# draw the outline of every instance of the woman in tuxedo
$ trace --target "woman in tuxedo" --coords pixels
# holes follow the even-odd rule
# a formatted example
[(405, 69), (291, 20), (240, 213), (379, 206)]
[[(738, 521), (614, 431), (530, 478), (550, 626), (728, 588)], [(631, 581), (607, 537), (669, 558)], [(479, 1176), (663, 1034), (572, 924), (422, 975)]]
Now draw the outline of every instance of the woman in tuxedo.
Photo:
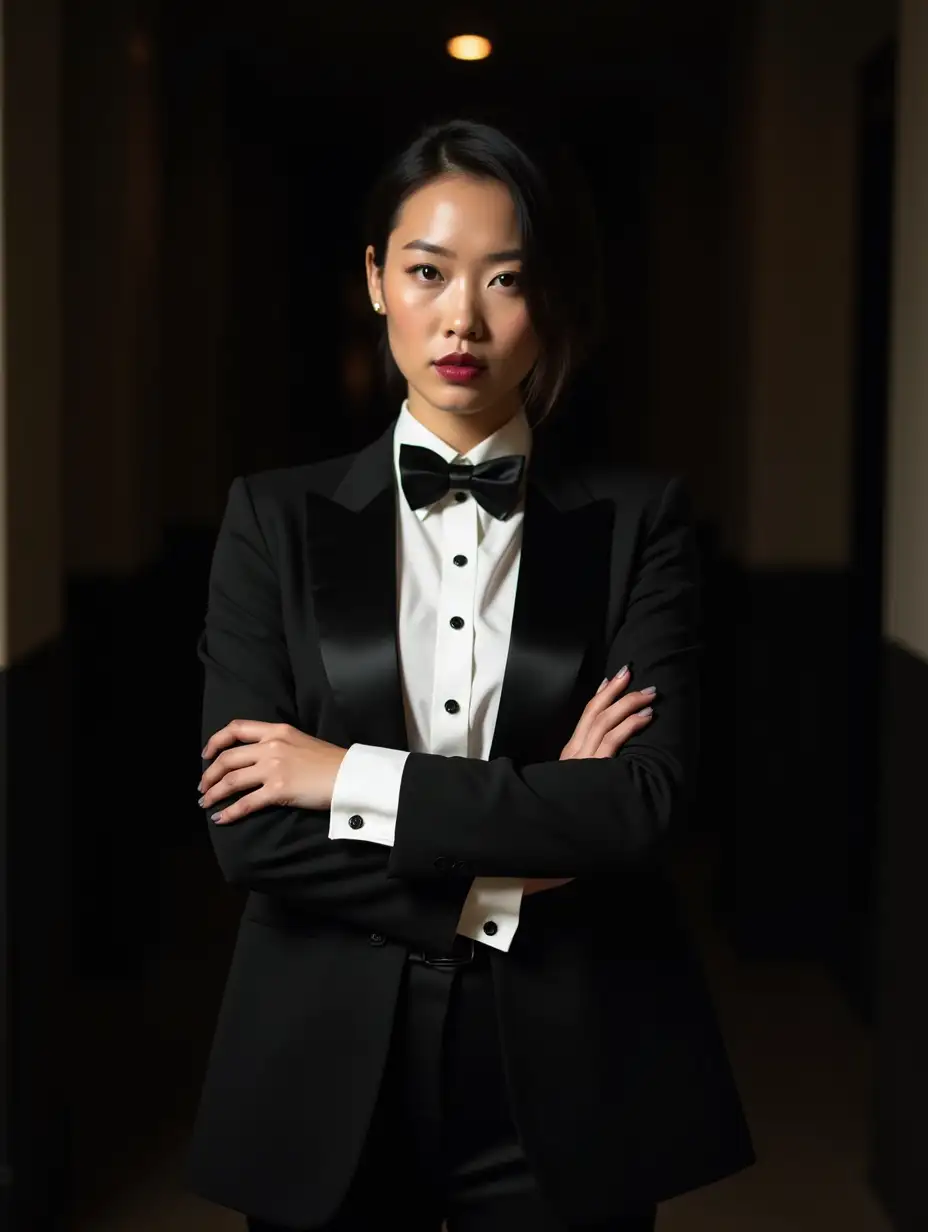
[(246, 1214), (251, 1232), (370, 1229), (399, 1219), (407, 1230), (463, 1232), (654, 1229), (658, 1202), (748, 1167), (754, 1152), (710, 1001), (666, 874), (668, 847), (685, 807), (695, 758), (698, 720), (697, 567), (689, 508), (679, 479), (626, 469), (606, 458), (566, 463), (546, 428), (596, 324), (595, 251), (575, 178), (492, 125), (457, 120), (428, 128), (390, 166), (374, 194), (366, 259), (367, 288), (406, 396), (385, 433), (356, 454), (238, 478), (232, 484), (214, 554), (200, 655), (205, 668), (201, 799), (225, 879), (249, 891), (223, 999), (189, 1156), (188, 1181), (199, 1194)]

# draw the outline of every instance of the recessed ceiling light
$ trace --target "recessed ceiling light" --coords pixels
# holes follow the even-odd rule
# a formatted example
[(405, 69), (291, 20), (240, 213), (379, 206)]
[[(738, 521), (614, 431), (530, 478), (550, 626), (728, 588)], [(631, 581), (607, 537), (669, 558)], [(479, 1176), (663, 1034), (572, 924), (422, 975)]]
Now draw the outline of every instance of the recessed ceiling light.
[(449, 40), (447, 47), (448, 54), (454, 58), (461, 60), (474, 61), (488, 57), (492, 49), (490, 41), (480, 35), (468, 34), (456, 36)]

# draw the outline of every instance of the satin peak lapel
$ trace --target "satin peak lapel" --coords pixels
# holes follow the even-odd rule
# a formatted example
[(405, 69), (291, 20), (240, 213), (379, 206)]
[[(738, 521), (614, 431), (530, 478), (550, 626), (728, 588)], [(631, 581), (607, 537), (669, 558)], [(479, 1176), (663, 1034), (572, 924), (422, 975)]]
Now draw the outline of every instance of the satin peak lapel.
[(306, 517), (314, 607), (324, 668), (337, 705), (345, 718), (351, 741), (399, 749), (408, 748), (397, 648), (396, 509), (392, 470), (392, 421), (386, 432), (357, 454), (331, 499), (311, 493)]
[(585, 654), (603, 623), (612, 535), (612, 505), (594, 500), (569, 468), (565, 469), (549, 440), (536, 436), (528, 474), (520, 565), (510, 643), (490, 758), (505, 756), (520, 761), (556, 757), (570, 733), (560, 736), (559, 723), (578, 681)]

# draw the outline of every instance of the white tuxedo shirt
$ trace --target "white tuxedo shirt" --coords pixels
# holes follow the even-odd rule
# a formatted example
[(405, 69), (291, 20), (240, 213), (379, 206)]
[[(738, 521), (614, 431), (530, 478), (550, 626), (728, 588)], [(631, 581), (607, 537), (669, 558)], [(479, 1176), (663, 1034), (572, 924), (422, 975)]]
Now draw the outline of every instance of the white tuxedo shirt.
[[(532, 433), (523, 409), (464, 456), (416, 421), (404, 401), (394, 430), (394, 475), (397, 497), (398, 656), (410, 750), (406, 751), (355, 743), (349, 747), (334, 785), (328, 837), (360, 841), (362, 836), (347, 823), (354, 814), (364, 818), (363, 840), (393, 846), (401, 780), (408, 752), (487, 759), (492, 743), (509, 646), (521, 553), (524, 495), (509, 518), (501, 521), (485, 511), (470, 494), (452, 490), (432, 505), (412, 511), (400, 487), (399, 454), (402, 443), (426, 446), (446, 460), (475, 464), (510, 453), (531, 456)], [(507, 951), (517, 930), (524, 883), (520, 878), (475, 877), (460, 918), (458, 933)], [(444, 704), (453, 698), (460, 707), (450, 714)]]

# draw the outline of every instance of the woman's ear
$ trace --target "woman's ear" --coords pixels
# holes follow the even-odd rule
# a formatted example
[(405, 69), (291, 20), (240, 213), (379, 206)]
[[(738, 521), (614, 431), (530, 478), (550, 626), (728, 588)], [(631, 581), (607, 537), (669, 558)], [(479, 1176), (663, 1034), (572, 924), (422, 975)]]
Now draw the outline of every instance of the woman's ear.
[(382, 286), (382, 267), (377, 265), (375, 251), (372, 245), (368, 245), (365, 255), (366, 276), (369, 295), (374, 311), (382, 314), (385, 310)]

